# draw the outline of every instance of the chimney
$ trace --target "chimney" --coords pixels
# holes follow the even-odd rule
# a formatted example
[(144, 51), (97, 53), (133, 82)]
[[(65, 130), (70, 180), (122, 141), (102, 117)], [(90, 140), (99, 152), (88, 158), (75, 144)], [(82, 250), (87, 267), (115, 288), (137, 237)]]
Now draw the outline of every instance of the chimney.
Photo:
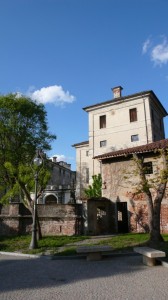
[(123, 88), (121, 86), (117, 86), (117, 87), (112, 88), (113, 94), (115, 99), (118, 98), (122, 97), (121, 92)]
[(54, 156), (52, 157), (52, 161), (56, 163), (57, 162), (57, 158), (58, 157)]

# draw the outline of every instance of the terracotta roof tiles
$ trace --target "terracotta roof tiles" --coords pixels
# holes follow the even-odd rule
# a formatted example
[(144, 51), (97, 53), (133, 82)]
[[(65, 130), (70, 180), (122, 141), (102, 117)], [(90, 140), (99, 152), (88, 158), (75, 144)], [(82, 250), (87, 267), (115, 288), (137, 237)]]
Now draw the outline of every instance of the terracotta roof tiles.
[(168, 148), (168, 139), (163, 139), (165, 140), (160, 140), (155, 142), (143, 145), (129, 148), (119, 150), (107, 153), (100, 155), (94, 157), (94, 159), (104, 160), (105, 159), (120, 157), (130, 155), (128, 154), (138, 153), (153, 152), (157, 150), (162, 149)]

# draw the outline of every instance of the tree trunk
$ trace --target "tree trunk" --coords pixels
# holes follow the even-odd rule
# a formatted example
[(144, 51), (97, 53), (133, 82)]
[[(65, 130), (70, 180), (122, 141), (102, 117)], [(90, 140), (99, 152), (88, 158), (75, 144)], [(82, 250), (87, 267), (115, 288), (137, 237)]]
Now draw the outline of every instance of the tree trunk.
[(148, 220), (149, 232), (153, 231), (152, 230), (153, 224), (153, 205), (152, 196), (150, 192), (150, 190), (148, 193), (144, 193), (146, 194), (146, 198), (148, 210)]
[[(25, 186), (22, 182), (18, 180), (19, 183), (25, 196), (26, 196), (27, 202), (28, 203), (24, 203), (25, 205), (30, 211), (32, 215), (32, 219), (34, 223), (34, 213), (33, 209), (34, 211), (33, 205), (32, 207), (33, 202), (28, 191), (27, 190)], [(36, 210), (36, 225), (37, 229), (36, 227), (37, 231), (37, 240), (42, 239), (42, 234), (39, 220), (38, 216), (38, 212)]]
[(150, 233), (150, 241), (159, 242), (163, 241), (164, 240), (162, 236), (161, 237), (160, 228), (160, 222), (161, 204), (165, 192), (166, 186), (166, 182), (162, 183), (161, 183), (158, 188), (156, 197), (155, 198), (153, 206), (153, 214), (152, 227)]
[(163, 241), (163, 237), (161, 236), (160, 229), (160, 215), (161, 205), (160, 201), (156, 201), (156, 198), (155, 201), (153, 209), (153, 216), (152, 227), (150, 231), (150, 241), (156, 242), (160, 242)]
[[(160, 182), (158, 185), (156, 197), (155, 198), (153, 202), (151, 191), (150, 192), (151, 187), (150, 180), (147, 179), (144, 167), (144, 159), (141, 155), (139, 158), (137, 154), (133, 154), (133, 158), (137, 165), (138, 171), (139, 169), (140, 181), (140, 185), (142, 188), (142, 190), (146, 196), (147, 205), (148, 209), (148, 221), (150, 233), (150, 241), (158, 242), (163, 241), (163, 239), (160, 232), (160, 221), (161, 203), (164, 196), (165, 191), (167, 182), (168, 180), (168, 149), (162, 149), (161, 154), (163, 166), (161, 169), (160, 174), (160, 180), (158, 176), (158, 182)], [(152, 187), (155, 187), (155, 183), (154, 186)]]

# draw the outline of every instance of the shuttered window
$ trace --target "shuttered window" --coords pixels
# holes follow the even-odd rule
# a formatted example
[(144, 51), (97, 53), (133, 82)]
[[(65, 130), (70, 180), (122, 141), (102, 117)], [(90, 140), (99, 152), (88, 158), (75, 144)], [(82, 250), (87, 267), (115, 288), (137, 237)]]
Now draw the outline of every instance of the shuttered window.
[(130, 122), (134, 122), (137, 121), (137, 110), (138, 109), (134, 108), (129, 110), (130, 118)]

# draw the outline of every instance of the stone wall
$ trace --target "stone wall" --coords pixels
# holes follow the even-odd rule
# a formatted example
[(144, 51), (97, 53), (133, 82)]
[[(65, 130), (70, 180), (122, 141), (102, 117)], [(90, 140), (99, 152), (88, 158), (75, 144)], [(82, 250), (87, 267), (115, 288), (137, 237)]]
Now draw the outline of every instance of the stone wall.
[[(123, 158), (118, 158), (110, 160), (105, 161), (102, 165), (102, 177), (104, 185), (102, 192), (102, 196), (107, 198), (115, 205), (116, 209), (115, 219), (116, 228), (116, 232), (118, 232), (118, 221), (119, 213), (117, 210), (117, 203), (126, 203), (127, 207), (128, 227), (128, 232), (144, 232), (148, 231), (148, 216), (147, 203), (143, 194), (143, 193), (137, 194), (137, 190), (139, 182), (139, 178), (134, 171), (135, 169), (135, 163), (128, 157)], [(162, 199), (161, 210), (160, 228), (162, 233), (168, 233), (168, 185), (166, 191), (163, 201)], [(159, 157), (154, 156), (150, 156), (149, 154), (144, 155), (145, 162), (153, 161), (153, 170), (154, 174), (157, 174), (157, 168), (162, 165)], [(150, 179), (155, 175), (151, 174), (146, 176)], [(155, 196), (155, 189), (152, 192), (153, 200)]]
[[(82, 217), (82, 206), (73, 204), (71, 205), (64, 205), (58, 204), (46, 205), (42, 205), (38, 204), (37, 207), (38, 214), (41, 227), (42, 234), (43, 236), (48, 235), (75, 235), (82, 234), (83, 226)], [(7, 206), (0, 206), (0, 236), (7, 236), (23, 234), (27, 234), (31, 232), (32, 226), (32, 218), (30, 212), (26, 209), (22, 203), (14, 203)]]

